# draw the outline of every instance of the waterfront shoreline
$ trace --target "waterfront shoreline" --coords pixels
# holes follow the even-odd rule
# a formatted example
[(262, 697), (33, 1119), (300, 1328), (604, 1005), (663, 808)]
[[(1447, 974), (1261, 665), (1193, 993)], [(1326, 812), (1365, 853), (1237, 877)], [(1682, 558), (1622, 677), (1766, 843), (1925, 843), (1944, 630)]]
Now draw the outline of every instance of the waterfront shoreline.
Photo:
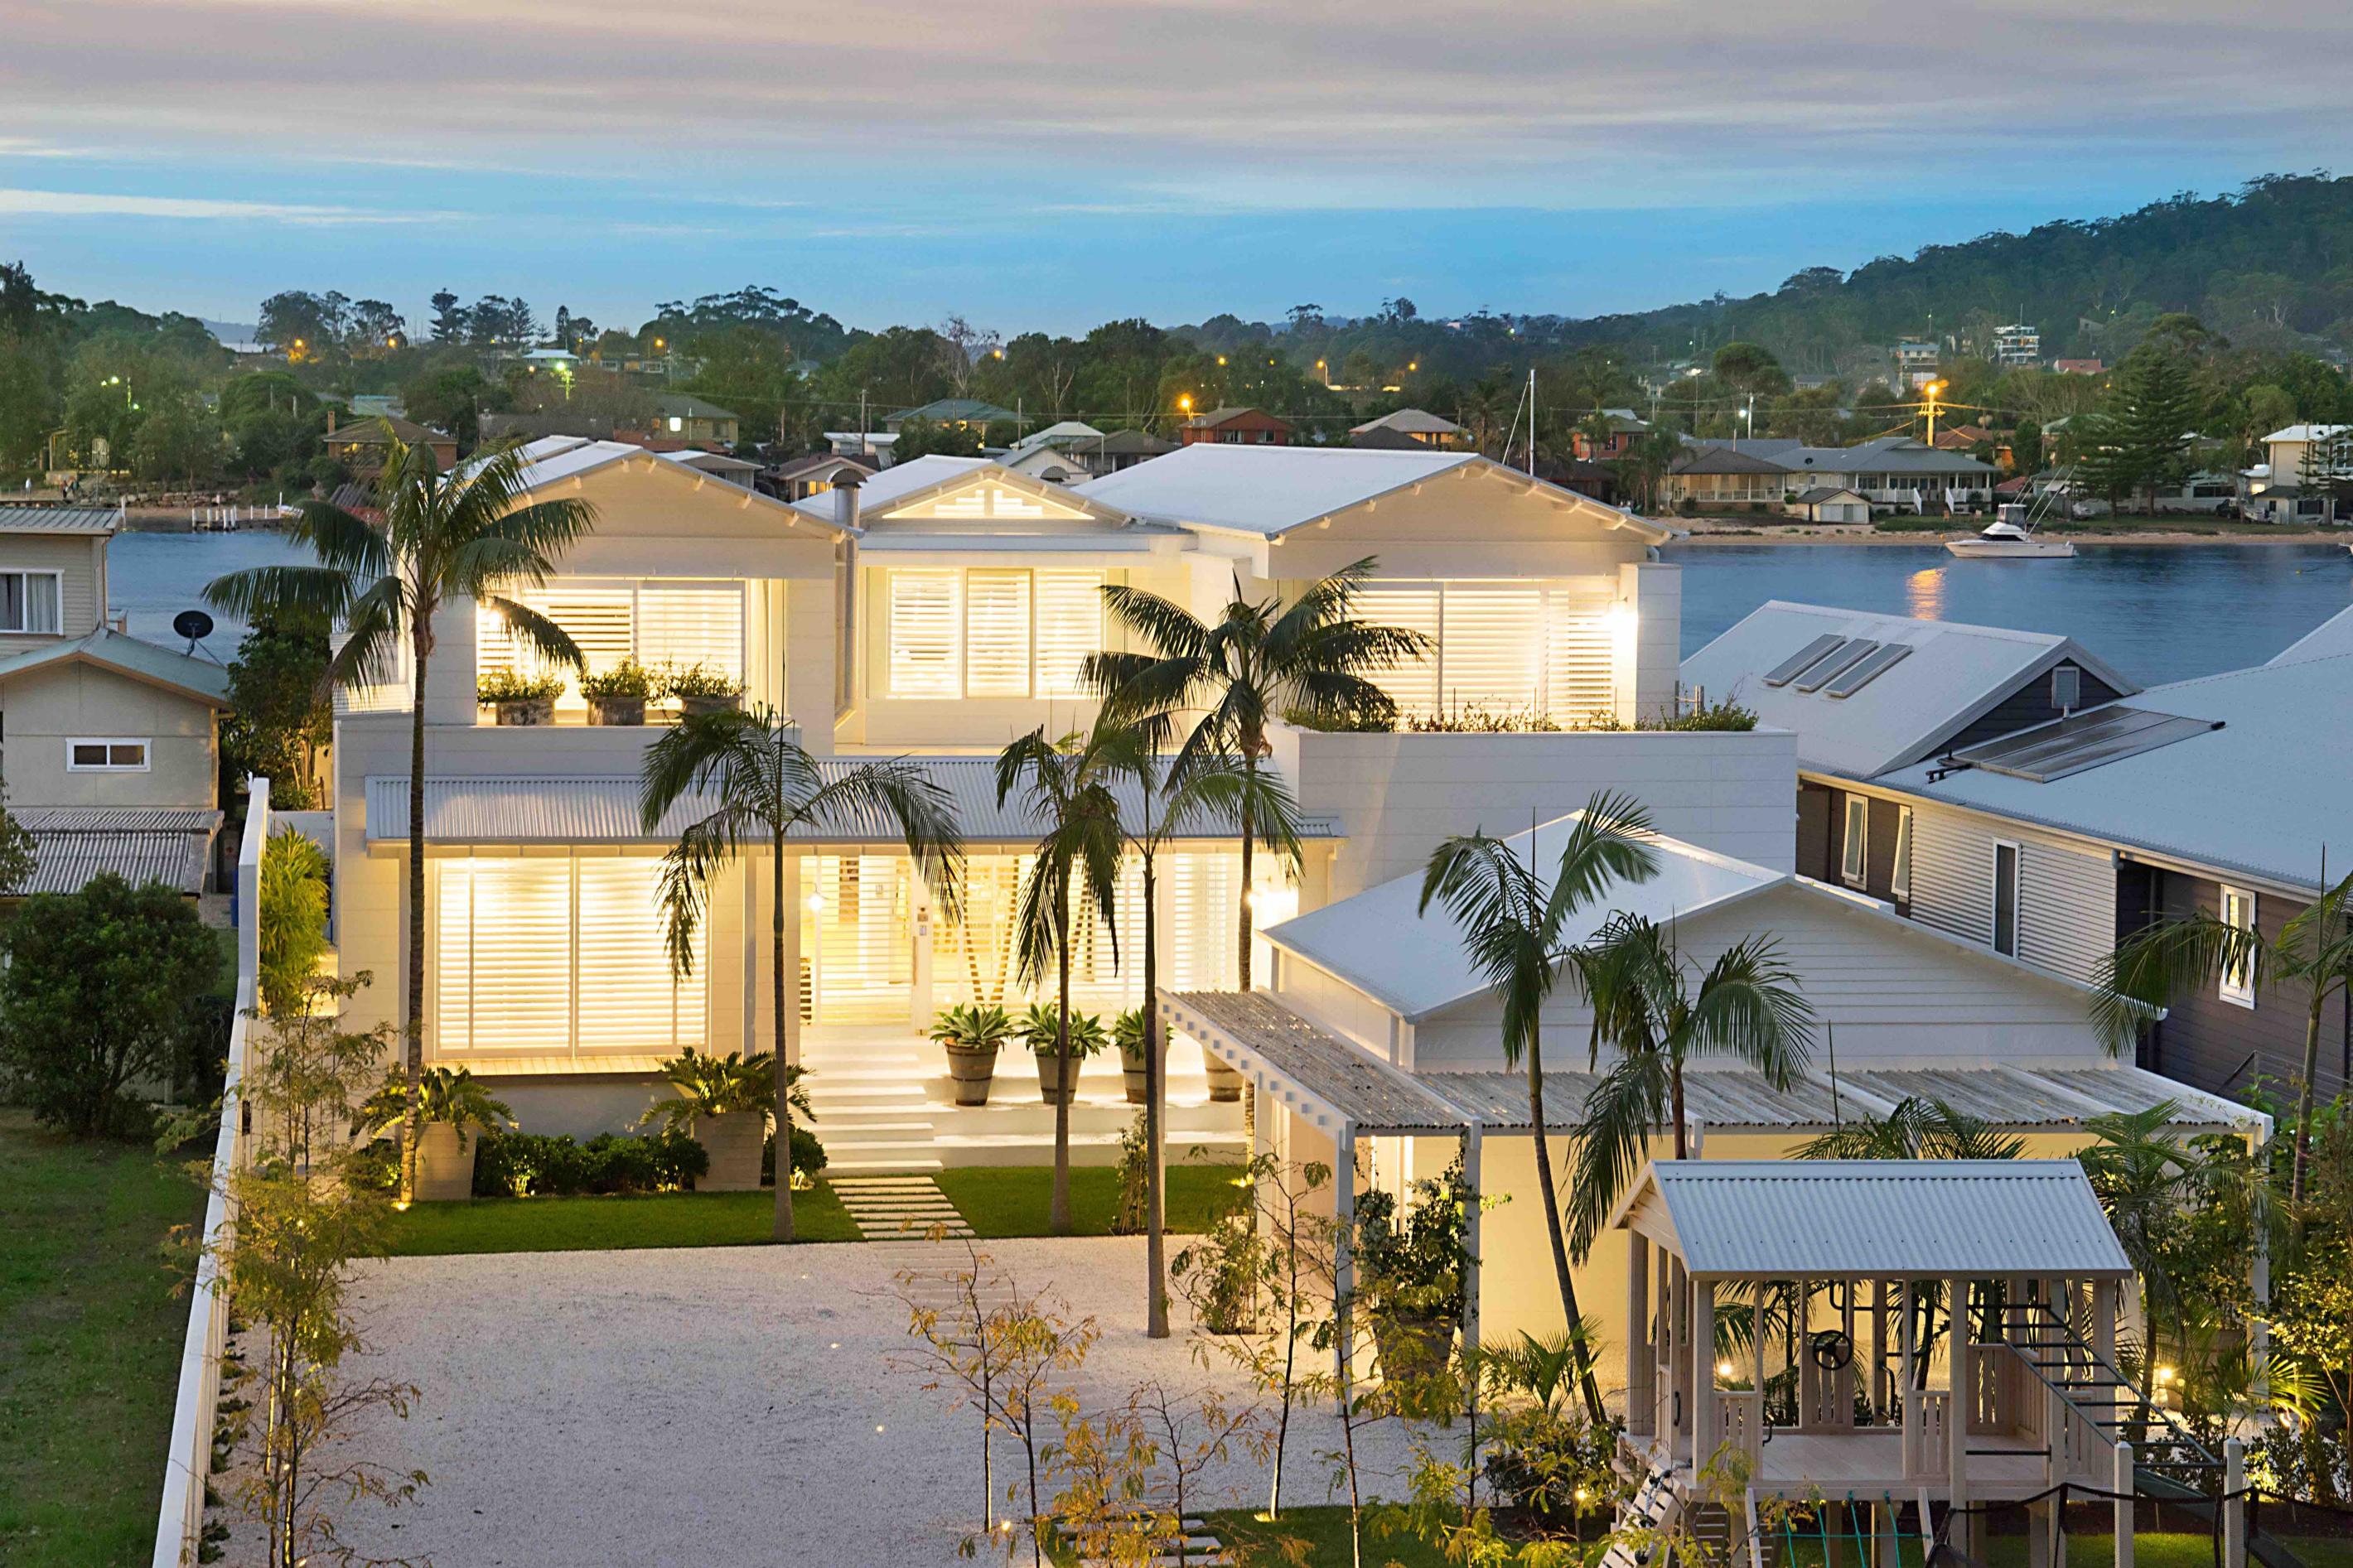
[[(1692, 520), (1660, 520), (1685, 532), (1674, 544), (1713, 547), (1748, 545), (1820, 545), (1855, 547), (1941, 547), (1947, 541), (1974, 537), (1977, 527), (1889, 533), (1866, 527), (1721, 528), (1692, 527)], [(2083, 546), (2159, 546), (2244, 545), (2261, 547), (2282, 545), (2329, 545), (2353, 543), (2353, 530), (2281, 530), (2276, 531), (2162, 530), (2052, 532), (2052, 536)]]

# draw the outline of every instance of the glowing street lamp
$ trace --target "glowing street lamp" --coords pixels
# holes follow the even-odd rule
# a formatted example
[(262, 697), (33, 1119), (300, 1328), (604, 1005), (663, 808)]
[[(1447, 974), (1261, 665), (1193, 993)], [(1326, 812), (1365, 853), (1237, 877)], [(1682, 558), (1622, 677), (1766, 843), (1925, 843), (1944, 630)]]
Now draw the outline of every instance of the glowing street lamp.
[(1178, 408), (1181, 414), (1189, 416), (1193, 409), (1194, 400), (1191, 394), (1187, 393), (1180, 395), (1177, 400)]

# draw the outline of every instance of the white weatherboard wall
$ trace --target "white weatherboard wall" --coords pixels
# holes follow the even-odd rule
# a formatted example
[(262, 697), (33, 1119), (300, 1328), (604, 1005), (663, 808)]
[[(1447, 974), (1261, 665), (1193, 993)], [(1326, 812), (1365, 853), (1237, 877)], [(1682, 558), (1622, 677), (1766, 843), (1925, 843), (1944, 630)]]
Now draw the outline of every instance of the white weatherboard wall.
[(2095, 979), (2099, 963), (2112, 948), (2117, 927), (2116, 875), (2114, 856), (2018, 824), (1915, 805), (1911, 869), (1912, 918), (1954, 935), (1986, 945), (1992, 941), (1993, 873), (1996, 843), (2016, 843), (2021, 848), (2018, 958), (2026, 963), (2089, 984)]
[(1430, 852), (1448, 836), (1482, 830), (1501, 837), (1581, 809), (1598, 790), (1628, 794), (1645, 806), (1659, 832), (1778, 872), (1794, 869), (1795, 736), (1788, 731), (1543, 731), (1496, 734), (1433, 732), (1342, 733), (1277, 728), (1272, 734), (1275, 760), (1293, 786), (1303, 814), (1333, 818), (1345, 838), (1336, 844), (1324, 902), (1422, 868)]

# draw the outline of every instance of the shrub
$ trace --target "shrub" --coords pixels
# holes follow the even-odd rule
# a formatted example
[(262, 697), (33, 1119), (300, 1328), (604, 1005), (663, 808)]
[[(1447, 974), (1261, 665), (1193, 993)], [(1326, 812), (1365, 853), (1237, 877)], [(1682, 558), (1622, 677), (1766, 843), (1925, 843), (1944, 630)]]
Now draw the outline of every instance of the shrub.
[(649, 700), (664, 689), (662, 677), (631, 658), (624, 660), (607, 672), (584, 676), (578, 683), (583, 697), (590, 700)]
[(740, 696), (744, 689), (742, 682), (699, 661), (691, 667), (666, 669), (663, 674), (663, 684), (668, 693), (673, 697), (703, 700), (722, 700)]
[(79, 894), (37, 894), (26, 900), (6, 936), (7, 967), (0, 975), (0, 1073), (42, 1123), (77, 1136), (143, 1132), (146, 1108), (129, 1089), (134, 1081), (167, 1076), (206, 1016), (203, 999), (216, 979), (220, 951), (215, 933), (200, 922), (192, 902), (161, 882), (136, 887), (111, 873), (95, 878)]
[[(817, 1135), (807, 1128), (796, 1122), (792, 1129), (793, 1167), (796, 1188), (807, 1188), (829, 1163), (829, 1157)], [(762, 1182), (772, 1186), (775, 1180), (775, 1138), (772, 1132), (764, 1141)]]
[(508, 670), (492, 670), (478, 679), (478, 701), (485, 705), (527, 701), (552, 700), (561, 695), (565, 686), (562, 678), (554, 675), (528, 677)]
[(328, 858), (318, 844), (290, 827), (282, 827), (265, 843), (259, 884), (259, 989), (260, 1004), (272, 1015), (286, 1015), (305, 1004), (306, 985), (326, 947)]
[(682, 1131), (669, 1131), (635, 1137), (602, 1133), (583, 1145), (568, 1136), (486, 1131), (479, 1141), (473, 1190), (478, 1196), (526, 1196), (626, 1194), (681, 1190), (708, 1170), (708, 1155), (699, 1142)]

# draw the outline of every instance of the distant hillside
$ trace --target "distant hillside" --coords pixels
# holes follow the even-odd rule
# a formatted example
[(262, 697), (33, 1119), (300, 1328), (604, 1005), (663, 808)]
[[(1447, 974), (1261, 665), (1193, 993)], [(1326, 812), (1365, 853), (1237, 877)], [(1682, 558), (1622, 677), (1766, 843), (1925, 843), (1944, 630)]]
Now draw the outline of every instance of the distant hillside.
[(1637, 358), (1679, 359), (1738, 339), (1764, 343), (1793, 369), (1831, 372), (1844, 356), (1926, 331), (1972, 352), (1986, 352), (1994, 326), (2019, 321), (2040, 328), (2043, 356), (2118, 357), (2164, 312), (2190, 311), (2239, 347), (2272, 351), (2353, 346), (2353, 178), (2320, 174), (2263, 176), (2234, 195), (2205, 200), (2186, 194), (2117, 217), (2049, 223), (2023, 235), (1994, 233), (1961, 244), (1927, 247), (1910, 258), (1884, 257), (1844, 276), (1830, 266), (1801, 271), (1771, 293), (1562, 322), (1557, 342), (1621, 346)]

